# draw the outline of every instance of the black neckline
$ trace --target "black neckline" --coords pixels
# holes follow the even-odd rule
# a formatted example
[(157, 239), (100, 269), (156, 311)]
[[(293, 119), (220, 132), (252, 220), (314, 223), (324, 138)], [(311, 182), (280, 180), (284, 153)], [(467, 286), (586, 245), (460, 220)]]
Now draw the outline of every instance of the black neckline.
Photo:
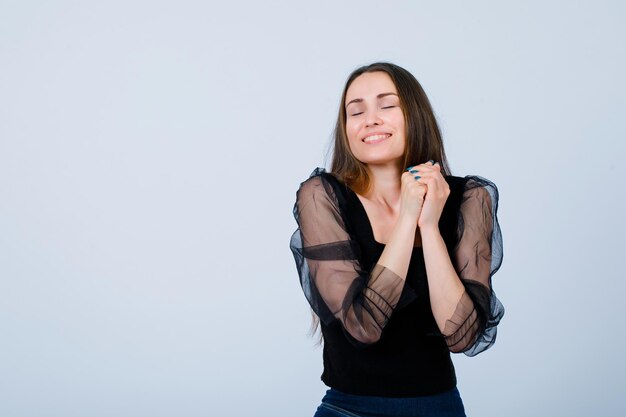
[[(370, 219), (364, 206), (363, 205), (356, 192), (353, 191), (349, 186), (345, 185), (345, 187), (348, 191), (348, 192), (355, 201), (357, 206), (366, 220), (367, 227), (369, 236), (374, 243), (382, 247), (386, 247), (386, 243), (382, 243), (376, 240), (374, 234)], [(422, 249), (422, 246), (413, 246), (413, 249)]]

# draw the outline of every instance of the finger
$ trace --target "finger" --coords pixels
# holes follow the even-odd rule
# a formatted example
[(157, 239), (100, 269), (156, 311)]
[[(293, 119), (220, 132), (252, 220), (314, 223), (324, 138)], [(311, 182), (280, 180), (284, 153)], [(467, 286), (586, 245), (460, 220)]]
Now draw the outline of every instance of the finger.
[(401, 177), (401, 181), (404, 183), (407, 183), (411, 181), (414, 181), (416, 176), (419, 176), (418, 173), (412, 173), (407, 171), (403, 173)]
[(429, 184), (433, 190), (441, 188), (444, 185), (439, 183), (445, 181), (439, 172), (435, 170), (412, 170), (403, 172), (401, 179), (401, 187), (408, 189), (414, 188), (416, 186), (427, 187), (424, 189), (420, 190), (420, 194), (425, 193)]
[(423, 198), (427, 192), (428, 188), (429, 187), (425, 184), (420, 183), (419, 180), (418, 181), (414, 181), (406, 186), (406, 192), (410, 195), (412, 195), (418, 197)]
[(440, 163), (431, 159), (431, 160), (428, 161), (422, 164), (423, 165), (430, 167), (439, 167), (440, 169)]
[(429, 194), (435, 197), (447, 198), (450, 192), (449, 185), (443, 178), (440, 174), (438, 175), (432, 175), (426, 176), (420, 179), (419, 182), (427, 186)]
[(429, 190), (433, 193), (442, 194), (448, 193), (449, 186), (445, 180), (438, 172), (436, 176), (435, 174), (426, 175), (418, 180), (419, 183), (427, 186)]
[(414, 165), (416, 166), (410, 166), (405, 169), (405, 172), (410, 172), (408, 173), (414, 174), (418, 173), (419, 169), (419, 165)]
[(411, 168), (414, 170), (436, 170), (440, 167), (439, 166), (428, 161), (428, 162), (417, 165)]
[(440, 165), (421, 164), (411, 168), (408, 172), (414, 175), (418, 175), (421, 177), (425, 177), (430, 175), (434, 175), (443, 178)]
[(446, 181), (445, 180), (439, 171), (434, 170), (418, 170), (420, 171), (412, 175), (409, 171), (409, 175), (413, 176), (414, 180), (422, 184), (432, 183), (433, 181), (442, 184)]
[(422, 174), (418, 169), (411, 169), (415, 167), (408, 167), (402, 175), (401, 179), (403, 180), (401, 181), (407, 181), (407, 178), (413, 178), (413, 180), (418, 180), (421, 178)]
[(422, 165), (419, 165), (407, 168), (409, 174), (413, 175), (414, 176), (421, 177), (430, 172), (430, 171), (426, 166)]
[(449, 186), (443, 177), (439, 174), (436, 175), (432, 174), (430, 175), (426, 175), (418, 180), (419, 182), (428, 186), (431, 191), (436, 192), (448, 192), (445, 190), (449, 190)]
[(419, 172), (415, 174), (410, 174), (416, 176), (414, 177), (419, 177), (418, 180), (424, 180), (429, 179), (427, 180), (435, 179), (441, 176), (439, 172), (435, 171), (431, 171), (421, 170)]
[(407, 190), (415, 186), (417, 182), (420, 178), (418, 175), (415, 175), (408, 172), (403, 173), (403, 174), (401, 178), (401, 189), (406, 190)]
[(422, 189), (422, 194), (425, 192), (423, 188), (427, 186), (421, 182), (420, 183), (421, 178), (419, 175), (415, 175), (408, 172), (402, 173), (401, 182), (401, 188), (408, 190), (415, 189)]
[(437, 189), (441, 187), (439, 183), (436, 179), (431, 176), (425, 176), (416, 181), (418, 182), (418, 183), (426, 186), (432, 191)]

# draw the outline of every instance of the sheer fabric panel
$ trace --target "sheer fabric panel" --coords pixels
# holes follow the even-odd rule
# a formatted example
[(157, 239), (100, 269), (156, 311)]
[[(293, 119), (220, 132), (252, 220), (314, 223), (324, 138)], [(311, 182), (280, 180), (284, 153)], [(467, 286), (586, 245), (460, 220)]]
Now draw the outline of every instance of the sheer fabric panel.
[(476, 176), (468, 176), (459, 210), (458, 227), (458, 243), (456, 247), (453, 262), (465, 289), (453, 315), (446, 323), (443, 333), (450, 350), (454, 352), (463, 352), (469, 356), (473, 356), (491, 347), (496, 340), (496, 328), (504, 313), (504, 308), (492, 288), (492, 276), (501, 266), (503, 254), (501, 233), (497, 218), (498, 191), (495, 184), (484, 178)]
[(354, 345), (370, 344), (379, 340), (382, 331), (399, 301), (405, 280), (386, 267), (376, 264), (370, 272), (362, 270), (359, 260), (359, 249), (346, 230), (346, 223), (338, 204), (337, 196), (323, 170), (317, 168), (308, 180), (302, 183), (297, 193), (294, 215), (299, 227), (292, 236), (290, 246), (295, 259), (302, 287), (311, 307), (323, 323), (328, 324), (334, 320), (340, 320), (344, 329), (350, 336)]

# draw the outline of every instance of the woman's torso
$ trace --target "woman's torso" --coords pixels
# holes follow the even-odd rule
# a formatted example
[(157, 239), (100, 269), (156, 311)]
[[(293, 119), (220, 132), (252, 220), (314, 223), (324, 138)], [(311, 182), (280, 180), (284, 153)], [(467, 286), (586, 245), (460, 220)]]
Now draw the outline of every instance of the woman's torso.
[[(433, 317), (429, 299), (428, 285), (421, 245), (417, 242), (418, 247), (414, 247), (402, 296), (398, 305), (388, 322), (379, 341), (366, 347), (357, 347), (351, 342), (338, 321), (322, 326), (324, 341), (324, 372), (321, 378), (328, 386), (350, 394), (396, 397), (408, 397), (437, 394), (456, 387), (456, 378), (449, 351)], [(329, 178), (338, 198), (340, 208), (344, 215), (351, 238), (356, 241), (360, 250), (361, 269), (368, 271), (375, 265), (383, 251), (385, 245), (375, 240), (373, 230), (363, 203), (355, 193), (329, 173)], [(457, 197), (461, 179), (457, 177), (446, 177), (452, 189), (441, 219), (440, 229), (449, 249), (453, 248), (455, 238)], [(408, 304), (402, 300), (411, 300)]]

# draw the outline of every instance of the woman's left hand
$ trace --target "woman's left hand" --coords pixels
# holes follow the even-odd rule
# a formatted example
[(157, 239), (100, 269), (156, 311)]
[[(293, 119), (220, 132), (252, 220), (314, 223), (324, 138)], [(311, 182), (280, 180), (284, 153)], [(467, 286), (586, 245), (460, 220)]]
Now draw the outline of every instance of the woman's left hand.
[(441, 173), (441, 168), (439, 164), (430, 161), (410, 168), (413, 171), (419, 171), (413, 175), (421, 177), (417, 181), (427, 186), (426, 194), (418, 222), (418, 227), (421, 229), (432, 227), (438, 228), (438, 223), (446, 201), (450, 193), (449, 186)]

